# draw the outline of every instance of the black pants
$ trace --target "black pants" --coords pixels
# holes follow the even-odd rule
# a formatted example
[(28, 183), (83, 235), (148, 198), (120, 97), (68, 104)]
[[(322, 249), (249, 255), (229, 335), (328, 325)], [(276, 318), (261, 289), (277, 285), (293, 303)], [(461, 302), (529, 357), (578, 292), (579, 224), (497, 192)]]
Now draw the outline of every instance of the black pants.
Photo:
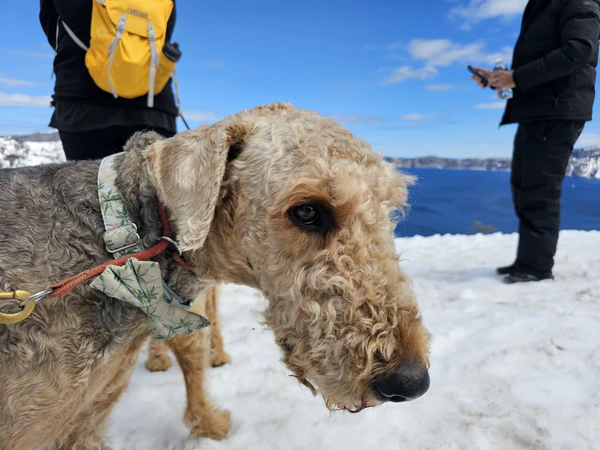
[(560, 201), (563, 183), (569, 159), (575, 143), (583, 130), (584, 122), (564, 121), (541, 121), (519, 124), (515, 139), (512, 164), (511, 183), (514, 207), (519, 220), (519, 241), (516, 264), (525, 271), (538, 275), (546, 274), (552, 270), (556, 251), (560, 224)]
[(96, 130), (80, 132), (67, 132), (59, 130), (59, 134), (62, 142), (65, 155), (68, 160), (90, 160), (103, 158), (111, 154), (120, 152), (128, 139), (137, 131), (148, 131), (152, 130), (166, 137), (172, 137), (174, 133), (161, 128), (152, 128), (141, 125), (139, 126), (112, 126)]

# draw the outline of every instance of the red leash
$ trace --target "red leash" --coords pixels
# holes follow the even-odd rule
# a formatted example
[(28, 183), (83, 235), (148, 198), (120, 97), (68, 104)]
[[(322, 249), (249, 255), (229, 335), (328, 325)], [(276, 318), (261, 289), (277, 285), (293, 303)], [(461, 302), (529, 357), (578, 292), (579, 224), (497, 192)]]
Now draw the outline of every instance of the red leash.
[[(123, 256), (114, 260), (109, 261), (101, 265), (87, 270), (71, 277), (65, 279), (60, 282), (50, 286), (49, 289), (53, 291), (46, 296), (52, 298), (64, 296), (70, 292), (76, 287), (95, 277), (99, 276), (109, 265), (121, 266), (125, 264), (127, 260), (134, 258), (144, 261), (154, 257), (165, 251), (169, 245), (168, 240), (161, 240), (151, 248), (129, 255)], [(158, 200), (159, 213), (163, 227), (163, 235), (169, 239), (171, 236), (171, 230), (166, 211), (164, 206), (160, 200)], [(187, 269), (191, 271), (191, 267), (181, 256), (174, 252), (172, 256), (176, 261)]]

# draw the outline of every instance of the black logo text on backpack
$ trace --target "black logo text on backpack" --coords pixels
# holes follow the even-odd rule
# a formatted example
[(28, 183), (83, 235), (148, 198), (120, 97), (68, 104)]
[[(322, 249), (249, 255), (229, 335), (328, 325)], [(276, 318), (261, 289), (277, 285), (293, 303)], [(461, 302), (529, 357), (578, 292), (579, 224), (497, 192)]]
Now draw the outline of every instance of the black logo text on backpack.
[(133, 15), (140, 17), (144, 19), (148, 19), (148, 13), (134, 9), (130, 8), (128, 8), (127, 11), (128, 14)]

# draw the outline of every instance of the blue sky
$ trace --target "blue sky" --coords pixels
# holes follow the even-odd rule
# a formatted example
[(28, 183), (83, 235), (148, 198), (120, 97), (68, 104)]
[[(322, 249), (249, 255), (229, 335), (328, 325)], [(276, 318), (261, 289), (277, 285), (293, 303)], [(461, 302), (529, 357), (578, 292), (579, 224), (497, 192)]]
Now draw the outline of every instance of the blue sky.
[[(174, 40), (180, 43), (183, 55), (178, 67), (183, 112), (191, 125), (213, 121), (242, 109), (277, 101), (290, 101), (296, 106), (332, 116), (386, 155), (405, 157), (436, 155), (448, 157), (510, 156), (515, 126), (497, 127), (504, 107), (491, 90), (482, 91), (473, 84), (466, 69), (467, 64), (491, 66), (499, 55), (508, 65), (526, 0), (430, 0), (425, 2), (336, 0), (277, 1), (273, 0), (234, 1), (204, 1), (179, 0)], [(0, 15), (3, 19), (0, 35), (0, 135), (46, 130), (51, 111), (48, 105), (54, 82), (50, 77), (53, 54), (39, 25), (37, 1), (0, 2)], [(600, 126), (594, 121), (587, 124), (578, 146), (600, 144)]]

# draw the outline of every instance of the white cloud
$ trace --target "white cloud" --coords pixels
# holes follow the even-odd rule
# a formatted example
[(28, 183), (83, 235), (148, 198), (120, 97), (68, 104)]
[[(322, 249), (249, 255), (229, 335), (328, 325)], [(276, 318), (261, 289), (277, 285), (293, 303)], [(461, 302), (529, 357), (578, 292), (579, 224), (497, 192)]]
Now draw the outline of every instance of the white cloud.
[(465, 23), (462, 28), (467, 30), (470, 23), (476, 23), (482, 20), (497, 18), (507, 18), (522, 14), (528, 1), (529, 0), (471, 0), (467, 3), (462, 2), (457, 6), (453, 7), (450, 12), (450, 17), (463, 19)]
[(381, 119), (378, 117), (356, 114), (358, 115), (336, 115), (332, 116), (333, 119), (343, 124), (352, 125), (374, 125), (380, 123)]
[(474, 105), (475, 110), (476, 109), (504, 109), (506, 105), (506, 102), (502, 101), (498, 101), (500, 102), (487, 103), (483, 104), (478, 104)]
[(46, 107), (50, 105), (51, 100), (51, 96), (31, 96), (24, 94), (9, 94), (0, 92), (0, 106), (14, 106), (37, 107)]
[(428, 90), (434, 92), (444, 92), (449, 90), (453, 88), (454, 86), (450, 84), (428, 84), (424, 87)]
[[(447, 67), (455, 63), (492, 66), (498, 59), (502, 59), (505, 64), (509, 67), (512, 57), (512, 47), (503, 47), (499, 52), (489, 53), (485, 50), (485, 43), (480, 41), (464, 44), (454, 42), (449, 39), (413, 39), (407, 45), (397, 42), (391, 44), (389, 48), (397, 49), (403, 46), (413, 59), (423, 63), (423, 67), (417, 69), (409, 65), (398, 67), (383, 81), (384, 86), (404, 81), (408, 79), (416, 79), (425, 80), (435, 78), (439, 72), (438, 67)], [(452, 85), (430, 84), (427, 89), (438, 92), (451, 89)]]
[(33, 52), (16, 50), (3, 48), (0, 48), (0, 54), (9, 54), (21, 57), (30, 58), (32, 57), (37, 58), (44, 58), (51, 59), (55, 57), (55, 54), (52, 52)]
[(378, 51), (380, 48), (380, 46), (372, 44), (364, 44), (362, 47), (363, 50), (368, 51)]
[(183, 117), (187, 120), (191, 120), (199, 122), (208, 122), (217, 121), (223, 117), (213, 112), (184, 112)]
[(434, 117), (415, 113), (411, 114), (404, 115), (399, 117), (400, 120), (407, 121), (423, 121), (432, 120), (433, 118)]
[(454, 43), (447, 39), (436, 39), (432, 40), (418, 39), (414, 39), (408, 44), (407, 49), (413, 58), (424, 61), (429, 65), (446, 67), (457, 61), (472, 61), (478, 59), (482, 53), (482, 50), (485, 44), (480, 42), (464, 45)]
[(600, 134), (584, 133), (582, 133), (575, 146), (576, 147), (583, 147), (600, 146)]
[(215, 69), (222, 69), (226, 68), (226, 63), (222, 61), (214, 60), (204, 60), (200, 61), (202, 65)]
[(513, 49), (509, 46), (505, 46), (498, 52), (492, 53), (486, 55), (484, 61), (491, 65), (491, 64), (495, 64), (498, 59), (500, 59), (508, 66), (512, 60)]
[(424, 80), (433, 78), (438, 75), (438, 71), (435, 67), (427, 66), (417, 69), (410, 66), (403, 66), (397, 68), (393, 70), (392, 74), (387, 77), (383, 82), (384, 85), (388, 85), (404, 81), (408, 79), (417, 79)]
[(485, 50), (485, 43), (480, 41), (467, 44), (461, 44), (453, 42), (448, 39), (435, 39), (431, 40), (421, 39), (413, 39), (406, 47), (411, 56), (416, 59), (424, 61), (428, 65), (434, 67), (446, 67), (456, 62), (473, 63), (482, 63), (493, 64), (498, 59), (502, 59), (507, 65), (510, 61), (512, 56), (512, 49), (509, 47), (504, 47), (500, 52), (488, 53)]
[(32, 87), (30, 86), (35, 86), (38, 84), (33, 82), (25, 80), (14, 79), (6, 78), (1, 78), (0, 76), (0, 84), (8, 87), (27, 86)]

